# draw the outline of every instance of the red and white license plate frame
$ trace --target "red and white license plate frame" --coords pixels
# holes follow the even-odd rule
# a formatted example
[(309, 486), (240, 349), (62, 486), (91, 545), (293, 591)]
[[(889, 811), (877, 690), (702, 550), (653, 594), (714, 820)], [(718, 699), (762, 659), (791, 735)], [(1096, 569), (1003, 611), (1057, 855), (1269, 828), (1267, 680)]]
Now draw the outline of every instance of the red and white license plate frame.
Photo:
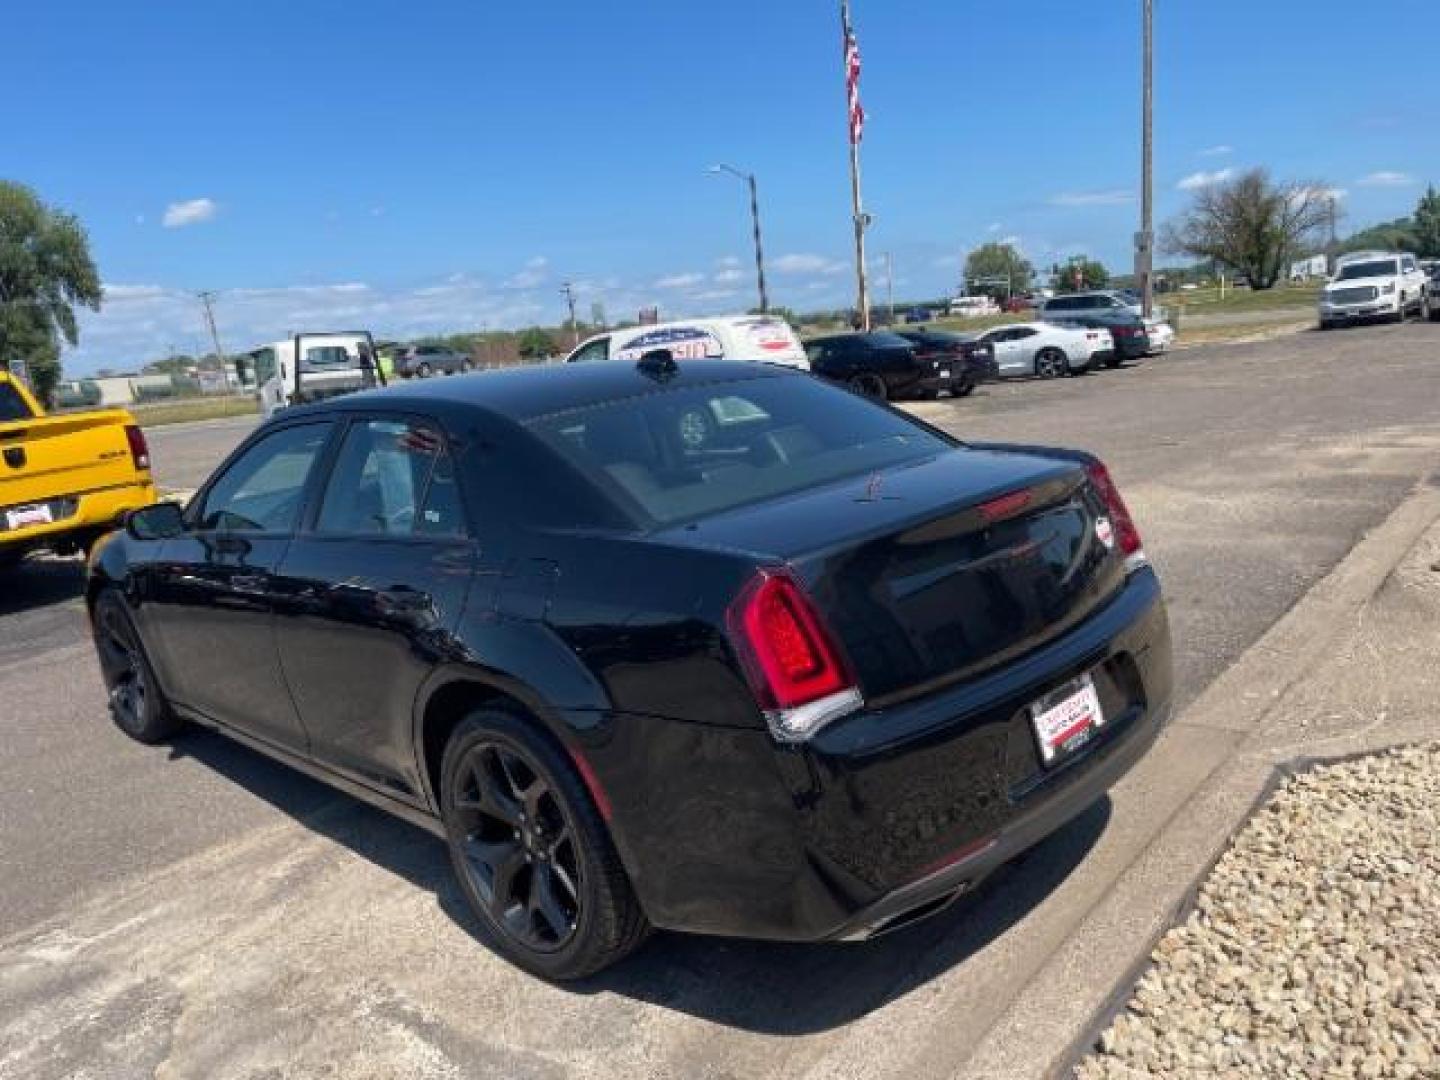
[(1052, 692), (1031, 705), (1029, 710), (1031, 722), (1043, 763), (1049, 766), (1078, 750), (1090, 741), (1106, 722), (1092, 675), (1088, 673)]

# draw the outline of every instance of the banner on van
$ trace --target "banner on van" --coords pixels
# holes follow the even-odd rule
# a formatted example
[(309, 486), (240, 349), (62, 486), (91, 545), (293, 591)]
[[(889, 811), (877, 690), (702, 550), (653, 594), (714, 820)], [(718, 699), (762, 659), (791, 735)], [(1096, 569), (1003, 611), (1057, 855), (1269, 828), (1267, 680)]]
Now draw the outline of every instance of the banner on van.
[(615, 353), (615, 359), (625, 361), (637, 361), (647, 352), (659, 349), (668, 349), (676, 360), (719, 359), (724, 357), (724, 349), (719, 339), (708, 331), (694, 327), (671, 327), (645, 333), (627, 343), (625, 348)]

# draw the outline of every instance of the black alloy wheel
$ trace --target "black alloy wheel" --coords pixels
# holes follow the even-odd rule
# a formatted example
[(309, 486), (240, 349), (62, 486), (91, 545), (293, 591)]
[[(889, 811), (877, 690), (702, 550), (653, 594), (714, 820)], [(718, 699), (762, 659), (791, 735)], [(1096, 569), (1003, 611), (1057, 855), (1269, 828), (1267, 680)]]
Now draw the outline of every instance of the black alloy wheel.
[(977, 386), (977, 381), (971, 376), (967, 375), (962, 378), (959, 384), (954, 387), (952, 391), (953, 396), (957, 398), (969, 396), (974, 392)]
[(887, 387), (883, 379), (879, 376), (872, 373), (860, 373), (852, 376), (848, 381), (848, 386), (853, 392), (878, 401), (885, 401), (888, 397)]
[(453, 864), (467, 899), (503, 952), (521, 967), (547, 978), (561, 980), (583, 977), (622, 958), (643, 940), (648, 928), (602, 821), (574, 769), (548, 738), (517, 717), (501, 712), (481, 711), (463, 721), (447, 745), (442, 771), (441, 803)]
[(97, 601), (94, 612), (95, 633), (111, 716), (116, 725), (126, 734), (142, 743), (155, 744), (173, 735), (179, 726), (160, 692), (132, 619), (121, 596), (112, 589), (107, 589)]
[(1067, 358), (1059, 349), (1051, 348), (1044, 348), (1035, 357), (1035, 373), (1038, 378), (1045, 379), (1053, 379), (1067, 374), (1069, 370)]

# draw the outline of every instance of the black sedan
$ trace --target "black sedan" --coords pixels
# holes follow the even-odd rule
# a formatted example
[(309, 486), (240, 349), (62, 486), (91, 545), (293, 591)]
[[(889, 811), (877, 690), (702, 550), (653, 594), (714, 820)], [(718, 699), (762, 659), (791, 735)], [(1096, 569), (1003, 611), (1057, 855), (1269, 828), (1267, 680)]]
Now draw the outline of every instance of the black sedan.
[(900, 334), (884, 331), (865, 333), (845, 333), (810, 339), (804, 345), (812, 372), (830, 381), (844, 385), (857, 393), (878, 400), (909, 398), (933, 398), (943, 391), (954, 391), (965, 384), (965, 366), (932, 356), (922, 357), (920, 347)]
[(211, 727), (445, 837), (464, 893), (496, 949), (548, 979), (580, 978), (625, 956), (652, 927), (798, 941), (863, 939), (934, 912), (1099, 798), (1150, 746), (1170, 708), (1172, 651), (1161, 591), (1129, 514), (1103, 464), (1080, 452), (963, 444), (910, 418), (787, 368), (717, 361), (678, 365), (649, 358), (412, 383), (285, 411), (242, 444), (184, 508), (167, 503), (136, 513), (92, 554), (87, 599), (115, 722), (141, 742), (164, 741), (189, 722)]
[(979, 383), (998, 379), (998, 371), (994, 347), (975, 334), (966, 334), (929, 329), (921, 330), (905, 329), (896, 332), (915, 347), (918, 361), (923, 365), (929, 363), (933, 370), (949, 371), (952, 379), (950, 390), (956, 396), (965, 396), (973, 392)]

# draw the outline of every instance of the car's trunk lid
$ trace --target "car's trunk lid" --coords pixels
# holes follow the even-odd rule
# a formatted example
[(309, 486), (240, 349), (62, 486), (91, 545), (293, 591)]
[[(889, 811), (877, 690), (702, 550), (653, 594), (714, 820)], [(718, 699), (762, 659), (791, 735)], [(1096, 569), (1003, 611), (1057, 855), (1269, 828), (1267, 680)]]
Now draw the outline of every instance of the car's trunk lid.
[(1077, 461), (1024, 454), (965, 449), (710, 519), (686, 527), (689, 541), (773, 554), (795, 566), (820, 612), (848, 654), (867, 700), (883, 702), (922, 694), (985, 670), (1051, 640), (1105, 601), (1124, 581), (1123, 558), (1113, 549), (1113, 530), (1097, 523), (1107, 512)]

